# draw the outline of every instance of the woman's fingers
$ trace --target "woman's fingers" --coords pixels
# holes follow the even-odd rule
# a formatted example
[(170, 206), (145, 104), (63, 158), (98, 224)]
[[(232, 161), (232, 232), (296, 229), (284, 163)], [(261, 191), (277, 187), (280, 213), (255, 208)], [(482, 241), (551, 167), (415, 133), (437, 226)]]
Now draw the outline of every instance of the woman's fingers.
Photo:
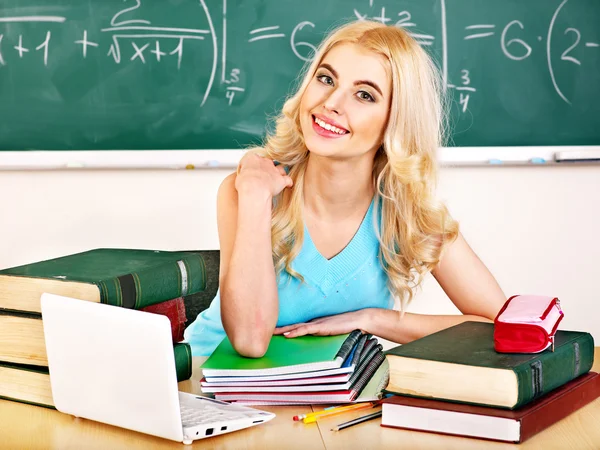
[(303, 323), (298, 323), (296, 324), (289, 325), (287, 326), (279, 327), (275, 328), (274, 333), (275, 334), (282, 334), (286, 332), (290, 331), (301, 326), (306, 325)]
[(236, 188), (241, 189), (238, 187), (249, 183), (252, 187), (261, 186), (265, 188), (274, 196), (278, 195), (285, 188), (293, 186), (293, 180), (286, 173), (284, 166), (275, 164), (271, 159), (252, 153), (246, 153), (243, 157), (238, 168), (238, 177), (236, 180)]

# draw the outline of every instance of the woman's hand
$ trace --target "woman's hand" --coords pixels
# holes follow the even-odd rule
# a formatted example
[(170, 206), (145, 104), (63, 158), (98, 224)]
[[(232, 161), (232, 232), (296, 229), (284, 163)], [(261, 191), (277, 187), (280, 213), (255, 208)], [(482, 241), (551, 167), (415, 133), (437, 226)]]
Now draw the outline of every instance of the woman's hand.
[(274, 334), (282, 334), (288, 338), (292, 338), (305, 335), (312, 335), (325, 336), (349, 333), (357, 329), (364, 331), (369, 312), (369, 308), (346, 313), (318, 318), (306, 323), (301, 323), (275, 328)]
[(293, 185), (292, 179), (287, 175), (283, 166), (275, 166), (272, 160), (265, 158), (253, 153), (248, 153), (241, 159), (238, 174), (235, 181), (235, 186), (238, 193), (248, 193), (261, 192), (266, 193), (272, 197), (276, 196), (284, 189)]

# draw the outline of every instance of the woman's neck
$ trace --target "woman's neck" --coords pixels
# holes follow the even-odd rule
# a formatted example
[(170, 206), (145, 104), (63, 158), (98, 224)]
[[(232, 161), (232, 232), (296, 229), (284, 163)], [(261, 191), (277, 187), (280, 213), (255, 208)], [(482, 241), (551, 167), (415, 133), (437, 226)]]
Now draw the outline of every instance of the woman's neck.
[(367, 158), (357, 161), (332, 160), (310, 154), (304, 178), (304, 207), (307, 214), (332, 222), (345, 219), (356, 214), (364, 214), (370, 203), (374, 193), (372, 177), (373, 165), (373, 160)]

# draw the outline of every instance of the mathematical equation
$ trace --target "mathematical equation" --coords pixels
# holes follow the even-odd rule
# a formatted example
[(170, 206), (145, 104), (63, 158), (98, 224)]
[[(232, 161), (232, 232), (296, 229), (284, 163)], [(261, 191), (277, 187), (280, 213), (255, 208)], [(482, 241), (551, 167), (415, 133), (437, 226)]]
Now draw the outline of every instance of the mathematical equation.
[[(179, 71), (184, 63), (184, 51), (191, 43), (205, 41), (202, 47), (194, 47), (193, 51), (213, 52), (210, 76), (202, 102), (203, 106), (215, 83), (219, 52), (221, 56), (221, 82), (229, 106), (234, 103), (236, 96), (242, 95), (248, 87), (243, 85), (244, 75), (239, 68), (227, 69), (227, 0), (222, 0), (222, 34), (217, 35), (214, 25), (214, 19), (209, 12), (204, 0), (198, 1), (209, 26), (205, 29), (154, 26), (149, 20), (142, 19), (142, 0), (124, 1), (131, 5), (113, 15), (109, 26), (96, 31), (83, 28), (80, 36), (71, 43), (79, 49), (80, 58), (87, 59), (89, 52), (100, 52), (114, 63), (162, 64), (166, 61), (172, 61)], [(553, 33), (559, 33), (571, 37), (572, 42), (560, 52), (560, 60), (578, 66), (582, 65), (581, 57), (576, 57), (575, 50), (582, 47), (594, 51), (600, 44), (586, 38), (578, 28), (568, 27), (563, 30), (556, 30), (556, 19), (569, 0), (562, 0), (554, 12), (548, 26), (546, 34), (536, 36), (538, 47), (525, 37), (526, 22), (514, 19), (502, 24), (484, 23), (474, 23), (464, 27), (463, 41), (492, 40), (498, 43), (500, 50), (505, 57), (513, 61), (524, 61), (544, 46), (549, 74), (556, 92), (563, 101), (571, 103), (561, 89), (556, 78), (551, 55)], [(376, 4), (374, 0), (364, 0), (364, 6), (347, 11), (357, 20), (372, 20), (406, 29), (421, 46), (441, 48), (442, 55), (441, 68), (445, 88), (457, 91), (461, 113), (467, 111), (471, 96), (477, 92), (477, 87), (472, 84), (471, 74), (474, 69), (470, 67), (461, 68), (458, 74), (448, 74), (449, 47), (446, 20), (446, 0), (438, 0), (441, 11), (440, 36), (413, 31), (421, 28), (409, 10), (405, 8), (390, 9)], [(69, 20), (66, 16), (20, 16), (0, 17), (0, 68), (38, 54), (44, 66), (48, 67), (53, 41), (53, 32)], [(269, 23), (248, 30), (246, 39), (248, 46), (273, 45), (273, 41), (281, 40), (298, 59), (303, 62), (311, 60), (324, 30), (317, 30), (317, 25), (309, 20), (301, 20), (290, 27)], [(29, 23), (48, 23), (48, 28), (41, 38), (28, 37), (21, 33), (11, 36), (10, 43), (5, 27), (13, 23)], [(109, 48), (101, 48), (100, 41), (101, 36), (109, 36)]]

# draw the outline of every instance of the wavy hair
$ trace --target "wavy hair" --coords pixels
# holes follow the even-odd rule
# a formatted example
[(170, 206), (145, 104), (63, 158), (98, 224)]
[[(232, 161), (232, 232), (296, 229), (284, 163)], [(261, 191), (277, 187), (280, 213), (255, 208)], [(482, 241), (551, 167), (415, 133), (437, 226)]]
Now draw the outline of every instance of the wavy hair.
[(293, 189), (285, 189), (274, 202), (271, 231), (273, 259), (277, 273), (283, 270), (300, 279), (301, 275), (292, 270), (291, 263), (300, 251), (304, 237), (302, 215), (304, 177), (309, 155), (301, 132), (299, 112), (302, 96), (324, 57), (334, 46), (346, 43), (355, 44), (382, 56), (388, 61), (392, 84), (392, 95), (389, 118), (381, 147), (376, 154), (373, 169), (373, 180), (375, 191), (375, 211), (380, 211), (380, 231), (376, 225), (380, 246), (380, 260), (387, 274), (390, 291), (403, 310), (426, 273), (430, 272), (439, 262), (444, 248), (458, 236), (458, 224), (450, 216), (445, 205), (435, 198), (434, 193), (437, 177), (436, 152), (443, 143), (447, 116), (439, 72), (432, 60), (416, 41), (404, 29), (367, 21), (348, 23), (334, 31), (320, 44), (312, 61), (304, 70), (302, 81), (294, 94), (287, 99), (276, 122), (275, 132), (266, 137), (263, 147), (250, 150), (289, 167), (294, 184)]

